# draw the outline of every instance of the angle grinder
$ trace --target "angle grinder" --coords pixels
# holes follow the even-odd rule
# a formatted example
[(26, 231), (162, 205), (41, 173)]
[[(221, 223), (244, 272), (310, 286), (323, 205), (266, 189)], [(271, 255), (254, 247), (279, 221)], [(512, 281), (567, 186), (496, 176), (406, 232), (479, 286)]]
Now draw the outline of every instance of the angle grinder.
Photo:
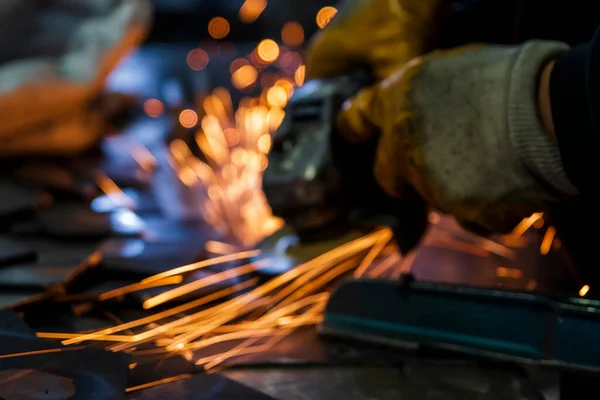
[(273, 138), (273, 147), (269, 157), (269, 165), (263, 176), (263, 188), (274, 215), (283, 219), (286, 223), (285, 227), (258, 244), (263, 254), (273, 260), (273, 270), (266, 272), (279, 273), (362, 235), (378, 226), (387, 226), (391, 228), (400, 251), (405, 254), (416, 247), (427, 228), (427, 206), (416, 193), (409, 194), (405, 199), (401, 200), (390, 197), (376, 183), (373, 173), (373, 169), (377, 140), (357, 145), (349, 143), (336, 131), (336, 118), (345, 101), (372, 82), (368, 73), (360, 72), (352, 75), (309, 81), (296, 90), (287, 107), (285, 119)]

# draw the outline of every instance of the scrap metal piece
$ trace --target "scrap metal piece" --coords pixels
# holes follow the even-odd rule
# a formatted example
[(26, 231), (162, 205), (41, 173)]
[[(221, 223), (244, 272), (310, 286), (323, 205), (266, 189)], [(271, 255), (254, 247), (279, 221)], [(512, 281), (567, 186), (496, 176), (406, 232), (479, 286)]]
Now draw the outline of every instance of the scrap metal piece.
[(16, 313), (9, 311), (0, 311), (0, 335), (20, 336), (25, 338), (34, 339), (36, 338), (35, 332), (32, 331), (22, 319), (18, 317)]
[(81, 177), (79, 173), (67, 162), (59, 161), (50, 161), (28, 160), (14, 170), (11, 175), (16, 180), (38, 187), (42, 187), (50, 192), (60, 198), (67, 198), (89, 200), (98, 190), (93, 182), (87, 181)]
[(7, 222), (11, 222), (34, 214), (36, 208), (45, 203), (48, 198), (43, 191), (24, 187), (8, 181), (0, 181), (0, 197), (3, 201), (0, 201), (0, 221)]
[(0, 310), (14, 309), (23, 306), (39, 302), (48, 298), (50, 294), (39, 290), (28, 290), (22, 289), (20, 290), (2, 290), (0, 293)]
[(50, 295), (54, 293), (75, 290), (89, 278), (93, 280), (94, 268), (101, 262), (101, 254), (96, 251), (97, 244), (93, 241), (89, 242), (66, 242), (42, 238), (21, 237), (18, 241), (34, 250), (38, 257), (36, 263), (26, 263), (0, 268), (0, 286), (3, 290), (0, 299), (12, 293), (19, 295), (23, 291), (27, 296), (31, 292), (37, 293), (45, 290), (45, 295)]
[(597, 338), (600, 333), (600, 302), (586, 299), (569, 299), (565, 301), (556, 301), (551, 298), (535, 294), (413, 281), (404, 279), (404, 284), (380, 280), (348, 280), (333, 292), (325, 312), (325, 318), (320, 330), (323, 334), (375, 342), (414, 350), (423, 347), (443, 349), (489, 358), (583, 370), (600, 371), (600, 350), (596, 344)]
[[(53, 342), (42, 340), (35, 337), (35, 333), (20, 324), (1, 324), (0, 329), (0, 370), (34, 370), (67, 378), (73, 380), (77, 393), (68, 400), (116, 400), (123, 399), (127, 385), (130, 358), (126, 355), (121, 353), (114, 353), (100, 349), (63, 347)], [(15, 319), (7, 314), (1, 314), (1, 318)]]
[(30, 369), (11, 369), (9, 370), (0, 371), (0, 398), (11, 400), (67, 400), (72, 399), (75, 394), (75, 387), (72, 380), (64, 377)]
[(109, 270), (131, 272), (146, 276), (153, 275), (174, 268), (184, 265), (190, 264), (199, 260), (202, 250), (198, 244), (185, 242), (150, 242), (139, 239), (122, 239), (114, 238), (103, 242), (99, 249), (103, 257), (102, 266)]
[[(36, 256), (36, 252), (24, 243), (5, 237), (0, 237), (0, 267), (7, 265), (13, 265), (22, 262), (35, 261)], [(2, 280), (0, 277), (0, 283)]]
[(42, 289), (50, 287), (54, 285), (67, 284), (69, 279), (76, 270), (78, 266), (74, 265), (63, 265), (57, 264), (53, 265), (49, 264), (44, 265), (27, 264), (8, 267), (0, 269), (0, 287), (5, 288), (37, 288)]
[(96, 213), (88, 207), (76, 204), (61, 204), (38, 214), (38, 229), (45, 233), (56, 237), (67, 238), (99, 238), (113, 236), (139, 236), (144, 229), (144, 222), (136, 214), (129, 210), (122, 209), (109, 213)]

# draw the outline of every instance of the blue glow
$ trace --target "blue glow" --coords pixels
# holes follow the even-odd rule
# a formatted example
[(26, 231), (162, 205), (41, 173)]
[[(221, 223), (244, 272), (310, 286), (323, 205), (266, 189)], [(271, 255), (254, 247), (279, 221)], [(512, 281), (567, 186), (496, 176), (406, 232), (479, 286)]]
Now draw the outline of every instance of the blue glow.
[(116, 233), (129, 234), (134, 234), (141, 233), (144, 229), (146, 225), (144, 220), (139, 217), (138, 215), (131, 211), (126, 209), (119, 209), (112, 213), (110, 218), (112, 226)]
[(128, 258), (133, 258), (138, 256), (144, 252), (145, 246), (145, 242), (142, 240), (130, 240), (125, 242), (125, 243), (121, 249), (121, 256)]
[(112, 196), (103, 195), (96, 198), (91, 202), (91, 209), (96, 212), (101, 213), (114, 211), (121, 208), (131, 209), (135, 210), (139, 201), (139, 196), (136, 191), (129, 189), (123, 190), (124, 195), (117, 193), (110, 195)]

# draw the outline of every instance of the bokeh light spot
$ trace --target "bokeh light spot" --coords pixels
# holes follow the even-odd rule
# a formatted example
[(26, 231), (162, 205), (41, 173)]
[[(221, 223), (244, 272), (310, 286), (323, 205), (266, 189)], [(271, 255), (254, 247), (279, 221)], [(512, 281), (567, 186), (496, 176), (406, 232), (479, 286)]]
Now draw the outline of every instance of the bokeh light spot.
[(230, 30), (230, 24), (225, 18), (221, 17), (215, 17), (209, 22), (208, 27), (208, 31), (211, 37), (215, 39), (223, 39), (229, 34)]
[(189, 51), (187, 58), (187, 63), (190, 68), (195, 71), (200, 71), (204, 69), (208, 65), (209, 61), (209, 56), (207, 52), (199, 48)]
[(283, 43), (290, 47), (294, 47), (301, 46), (304, 41), (305, 35), (303, 26), (299, 22), (291, 21), (286, 23), (282, 29), (282, 35), (281, 33)]
[(337, 14), (338, 10), (334, 7), (330, 6), (326, 6), (319, 10), (319, 11), (316, 18), (316, 22), (318, 26), (322, 29), (326, 27), (334, 16)]
[(193, 110), (189, 109), (186, 109), (181, 112), (179, 116), (179, 120), (182, 126), (186, 128), (192, 128), (197, 125), (198, 121), (198, 117), (197, 113)]
[(296, 71), (294, 76), (296, 85), (299, 87), (303, 85), (305, 80), (305, 72), (306, 70), (305, 65), (301, 65)]
[(270, 151), (271, 147), (272, 140), (270, 135), (268, 134), (263, 134), (259, 139), (257, 145), (258, 149), (261, 153), (266, 154)]
[(235, 59), (230, 65), (230, 73), (232, 74), (238, 70), (242, 67), (246, 65), (249, 65), (249, 61), (247, 59), (241, 58), (237, 58), (239, 59)]
[(291, 71), (295, 71), (299, 66), (303, 64), (304, 60), (300, 54), (295, 52), (287, 52), (281, 56), (279, 60), (279, 65), (283, 68)]
[(163, 103), (159, 100), (155, 99), (149, 99), (144, 102), (143, 108), (145, 113), (149, 116), (153, 118), (156, 118), (162, 115), (164, 111), (164, 107)]
[(232, 82), (234, 86), (238, 89), (243, 89), (248, 87), (255, 83), (258, 77), (258, 72), (253, 66), (249, 65), (244, 65), (232, 74)]
[(280, 49), (278, 44), (274, 41), (270, 39), (266, 39), (261, 41), (257, 47), (257, 54), (261, 61), (269, 63), (276, 61), (280, 54)]
[(267, 95), (267, 100), (270, 106), (275, 107), (284, 108), (287, 103), (288, 98), (286, 90), (280, 86), (274, 86), (268, 90)]

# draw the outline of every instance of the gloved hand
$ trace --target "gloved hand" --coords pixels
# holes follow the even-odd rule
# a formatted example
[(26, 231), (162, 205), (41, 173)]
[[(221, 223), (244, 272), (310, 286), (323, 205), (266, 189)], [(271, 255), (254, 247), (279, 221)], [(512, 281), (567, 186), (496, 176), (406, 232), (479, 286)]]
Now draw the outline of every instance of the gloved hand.
[[(363, 61), (372, 66), (383, 81), (364, 90), (345, 104), (338, 121), (339, 130), (346, 140), (358, 145), (378, 136), (374, 170), (375, 179), (388, 195), (400, 199), (416, 190), (423, 199), (440, 211), (451, 214), (466, 228), (480, 234), (501, 233), (509, 231), (523, 218), (534, 212), (547, 211), (554, 203), (577, 192), (564, 173), (556, 143), (545, 132), (539, 120), (537, 106), (538, 75), (545, 63), (568, 49), (564, 44), (549, 42), (531, 42), (519, 47), (497, 47), (474, 46), (413, 58), (425, 42), (407, 34), (397, 36), (395, 46), (390, 36), (378, 41), (382, 34), (363, 41), (371, 41)], [(367, 32), (368, 28), (358, 29), (361, 14), (367, 14), (368, 5), (354, 0), (355, 12), (341, 10), (342, 21), (332, 21), (332, 39), (328, 39), (328, 28), (314, 42), (316, 47), (310, 51), (308, 70), (315, 77), (347, 73), (349, 66), (358, 66), (357, 55), (342, 51), (335, 53), (341, 59), (333, 62), (323, 49), (323, 43), (336, 43), (341, 50), (350, 48), (355, 32)], [(376, 1), (385, 11), (377, 20), (381, 26), (392, 23), (393, 14), (383, 4), (414, 4), (408, 0), (395, 0), (390, 2)], [(341, 46), (342, 29), (346, 29), (347, 46)], [(432, 13), (420, 21), (434, 21), (434, 7)], [(405, 52), (392, 52), (394, 46), (398, 49), (404, 46)], [(375, 55), (390, 55), (378, 59)], [(329, 68), (321, 67), (330, 61)], [(424, 30), (415, 29), (422, 36)]]
[(374, 170), (376, 180), (389, 195), (401, 198), (407, 187), (413, 188), (430, 204), (439, 210), (453, 215), (466, 228), (481, 234), (508, 232), (523, 218), (540, 211), (549, 211), (560, 199), (577, 193), (564, 172), (556, 143), (544, 130), (538, 116), (537, 101), (537, 88), (539, 72), (545, 63), (567, 50), (566, 45), (554, 42), (531, 41), (519, 47), (468, 47), (447, 52), (439, 52), (414, 59), (388, 79), (363, 91), (346, 104), (339, 117), (339, 127), (344, 137), (356, 144), (380, 134)]
[(110, 111), (115, 99), (102, 94), (104, 80), (122, 56), (142, 40), (149, 25), (151, 16), (148, 0), (3, 0), (0, 4), (0, 156), (36, 154), (67, 155), (79, 152), (93, 145), (106, 130), (106, 116)]

